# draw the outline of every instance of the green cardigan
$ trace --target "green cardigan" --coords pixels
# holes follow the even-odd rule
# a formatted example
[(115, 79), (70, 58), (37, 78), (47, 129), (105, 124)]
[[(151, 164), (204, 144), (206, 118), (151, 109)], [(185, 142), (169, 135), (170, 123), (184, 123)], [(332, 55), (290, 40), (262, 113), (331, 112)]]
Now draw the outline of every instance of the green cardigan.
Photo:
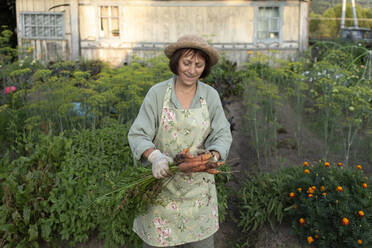
[[(144, 151), (150, 148), (155, 148), (153, 141), (157, 133), (161, 116), (164, 98), (167, 86), (170, 81), (172, 82), (171, 106), (177, 109), (183, 109), (175, 93), (174, 88), (175, 77), (172, 78), (155, 85), (149, 90), (141, 106), (140, 110), (136, 119), (129, 130), (128, 137), (129, 143), (135, 159), (140, 160)], [(226, 160), (232, 141), (232, 137), (230, 129), (230, 125), (226, 118), (218, 92), (212, 87), (198, 80), (196, 93), (191, 103), (190, 108), (200, 108), (201, 106), (199, 99), (202, 98), (206, 100), (211, 122), (211, 132), (204, 142), (204, 149), (209, 150), (215, 150), (219, 152), (222, 160)]]

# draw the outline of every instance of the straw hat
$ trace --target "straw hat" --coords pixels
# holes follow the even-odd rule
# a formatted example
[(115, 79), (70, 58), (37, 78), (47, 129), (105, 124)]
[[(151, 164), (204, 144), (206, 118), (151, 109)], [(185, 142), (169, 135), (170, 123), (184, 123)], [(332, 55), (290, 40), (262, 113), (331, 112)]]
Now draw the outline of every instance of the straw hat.
[(171, 57), (176, 50), (184, 48), (193, 48), (201, 50), (206, 53), (209, 57), (210, 63), (211, 66), (215, 65), (218, 61), (219, 57), (219, 55), (216, 49), (211, 46), (202, 38), (196, 35), (185, 35), (180, 37), (177, 41), (167, 46), (164, 51), (165, 55), (169, 58)]

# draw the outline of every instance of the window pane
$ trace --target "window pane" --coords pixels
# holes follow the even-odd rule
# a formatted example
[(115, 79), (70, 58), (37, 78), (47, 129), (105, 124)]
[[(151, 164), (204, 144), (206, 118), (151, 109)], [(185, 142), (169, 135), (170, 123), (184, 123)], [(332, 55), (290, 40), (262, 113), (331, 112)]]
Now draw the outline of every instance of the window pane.
[(56, 15), (56, 21), (55, 25), (63, 27), (61, 26), (63, 26), (63, 20), (64, 22), (63, 17), (63, 15)]
[(101, 37), (109, 37), (109, 25), (108, 18), (101, 18)]
[(270, 16), (275, 17), (279, 17), (279, 7), (276, 7), (272, 9), (272, 15)]
[(42, 26), (43, 24), (43, 16), (41, 15), (37, 15), (36, 18), (36, 25), (38, 26)]
[(271, 8), (265, 8), (264, 11), (264, 17), (265, 17), (267, 18), (271, 16)]
[(23, 35), (24, 37), (41, 38), (62, 38), (63, 36), (64, 15), (50, 12), (44, 13), (31, 13), (23, 14), (24, 26)]
[(113, 6), (112, 8), (111, 6), (111, 17), (118, 17), (119, 15), (119, 11), (117, 6)]
[(32, 28), (30, 27), (25, 27), (25, 37), (31, 37), (32, 33), (30, 32), (32, 32)]
[(55, 30), (56, 30), (56, 37), (63, 37), (62, 28), (62, 27), (57, 26)]
[(45, 37), (43, 30), (43, 27), (38, 26), (37, 28), (36, 26), (36, 36), (41, 37)]
[(258, 15), (259, 17), (263, 17), (264, 15), (264, 7), (259, 7), (259, 11)]
[(107, 6), (102, 6), (101, 9), (101, 17), (109, 17), (109, 10)]
[(46, 37), (51, 37), (51, 33), (50, 32), (51, 28), (49, 27), (44, 27), (44, 32)]
[(49, 26), (51, 25), (50, 20), (50, 16), (49, 15), (45, 15), (44, 18), (44, 25)]
[(261, 31), (263, 32), (258, 32), (258, 39), (267, 39), (267, 32), (265, 32)]
[(259, 20), (258, 25), (258, 30), (261, 31), (267, 31), (268, 29), (268, 20)]
[(51, 27), (50, 30), (50, 37), (55, 37), (56, 36), (56, 32), (54, 27)]
[(278, 31), (279, 24), (279, 20), (277, 19), (272, 18), (270, 21), (270, 30), (273, 31)]
[(36, 27), (32, 27), (32, 32), (31, 36), (34, 37), (36, 37), (37, 36)]
[(32, 15), (31, 18), (31, 25), (36, 25), (36, 15)]
[(257, 21), (257, 38), (262, 40), (269, 39), (277, 39), (279, 38), (279, 34), (280, 26), (279, 28), (280, 16), (279, 7), (272, 6), (270, 7), (259, 7), (258, 10), (259, 11)]
[(56, 25), (56, 16), (55, 15), (51, 15), (50, 18), (50, 24), (52, 25)]
[(116, 37), (120, 35), (119, 30), (119, 20), (118, 18), (115, 18), (111, 19), (112, 35)]
[(270, 32), (270, 39), (278, 39), (279, 37), (279, 33), (277, 32)]
[(27, 26), (31, 25), (31, 16), (26, 14), (24, 16), (24, 25)]

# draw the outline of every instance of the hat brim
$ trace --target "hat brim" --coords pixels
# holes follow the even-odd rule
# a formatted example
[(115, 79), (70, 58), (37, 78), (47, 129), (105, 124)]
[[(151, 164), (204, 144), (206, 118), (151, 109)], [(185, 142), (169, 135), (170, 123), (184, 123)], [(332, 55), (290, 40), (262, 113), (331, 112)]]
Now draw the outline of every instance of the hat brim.
[(188, 41), (179, 41), (174, 43), (173, 43), (166, 47), (164, 51), (165, 55), (169, 58), (179, 49), (186, 48), (192, 48), (201, 50), (207, 54), (209, 56), (210, 66), (217, 64), (219, 57), (218, 51), (214, 48), (212, 46), (201, 44), (196, 42)]

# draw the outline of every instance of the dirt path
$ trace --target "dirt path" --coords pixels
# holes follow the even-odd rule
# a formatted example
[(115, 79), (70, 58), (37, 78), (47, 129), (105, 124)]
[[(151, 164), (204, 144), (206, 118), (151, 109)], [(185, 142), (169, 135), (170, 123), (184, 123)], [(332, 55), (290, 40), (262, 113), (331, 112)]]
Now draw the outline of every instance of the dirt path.
[[(233, 142), (230, 151), (228, 160), (230, 160), (234, 171), (239, 171), (239, 173), (234, 173), (233, 179), (229, 186), (232, 190), (239, 190), (241, 183), (250, 173), (257, 171), (257, 157), (254, 149), (250, 144), (250, 137), (244, 127), (243, 120), (245, 113), (241, 98), (232, 98), (227, 100), (228, 104), (226, 106), (228, 119), (233, 116), (234, 129), (233, 132)], [(291, 247), (300, 247), (296, 238), (290, 234), (290, 227), (284, 223), (277, 226), (274, 232), (269, 226), (265, 226), (257, 234), (257, 240), (256, 247), (262, 248)], [(234, 203), (234, 199), (230, 198), (228, 215), (225, 222), (221, 224), (220, 229), (215, 236), (215, 248), (232, 248), (236, 242), (240, 238), (242, 234), (233, 219), (238, 217), (238, 209)], [(291, 151), (291, 146), (280, 148), (280, 152), (288, 156), (287, 162), (290, 164), (296, 163), (298, 158), (292, 153), (298, 153), (295, 151)], [(264, 172), (270, 172), (278, 168), (282, 164), (277, 161), (272, 160), (269, 164), (263, 166), (259, 169)], [(287, 121), (289, 117), (285, 116), (282, 124), (285, 128), (290, 125), (290, 121)], [(289, 131), (279, 137), (281, 139), (291, 139)], [(287, 113), (289, 109), (283, 109), (283, 113)]]

